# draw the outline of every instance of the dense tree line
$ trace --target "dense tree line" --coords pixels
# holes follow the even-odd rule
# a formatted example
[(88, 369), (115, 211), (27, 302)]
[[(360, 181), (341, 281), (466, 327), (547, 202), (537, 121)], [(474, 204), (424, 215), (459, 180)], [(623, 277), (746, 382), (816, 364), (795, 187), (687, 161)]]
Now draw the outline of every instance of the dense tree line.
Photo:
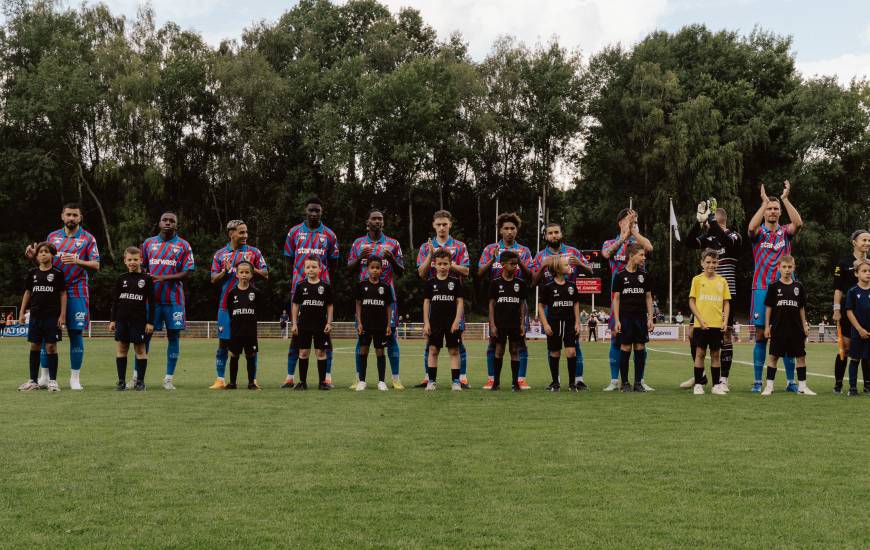
[[(651, 264), (663, 308), (667, 293), (667, 204), (671, 196), (686, 231), (696, 202), (715, 195), (730, 213), (732, 226), (743, 228), (759, 203), (758, 186), (763, 181), (775, 194), (786, 177), (794, 183), (792, 199), (807, 223), (795, 246), (799, 274), (809, 290), (814, 314), (830, 304), (831, 265), (849, 249), (847, 234), (867, 222), (870, 155), (870, 86), (861, 81), (843, 89), (833, 78), (805, 80), (796, 72), (789, 39), (758, 30), (747, 36), (690, 25), (675, 33), (655, 32), (631, 48), (612, 46), (585, 59), (555, 42), (531, 47), (503, 37), (482, 62), (472, 62), (459, 35), (442, 42), (414, 9), (393, 13), (375, 0), (353, 0), (339, 6), (326, 0), (302, 0), (276, 22), (253, 25), (240, 39), (212, 48), (196, 33), (169, 23), (157, 29), (147, 6), (133, 22), (112, 14), (104, 5), (66, 9), (49, 0), (3, 0), (6, 22), (0, 29), (0, 208), (5, 223), (0, 232), (0, 305), (18, 302), (24, 245), (59, 227), (60, 206), (69, 200), (84, 203), (87, 227), (99, 239), (104, 267), (91, 282), (93, 318), (106, 318), (108, 288), (122, 266), (121, 250), (153, 234), (161, 211), (178, 211), (182, 235), (192, 243), (199, 267), (187, 286), (190, 318), (212, 319), (216, 292), (207, 281), (211, 254), (225, 242), (222, 228), (229, 219), (243, 218), (274, 270), (265, 290), (273, 295), (276, 314), (287, 299), (288, 283), (280, 250), (288, 228), (302, 219), (303, 200), (316, 193), (324, 202), (326, 223), (337, 232), (343, 253), (362, 232), (369, 207), (384, 209), (388, 233), (401, 241), (408, 262), (413, 262), (417, 246), (431, 234), (431, 212), (443, 206), (455, 215), (454, 234), (467, 242), (473, 259), (495, 235), (496, 199), (501, 210), (517, 210), (526, 221), (520, 239), (534, 248), (538, 196), (546, 200), (546, 217), (563, 223), (569, 242), (581, 248), (597, 248), (615, 233), (615, 214), (632, 198), (643, 228), (657, 246)], [(689, 280), (696, 267), (696, 253), (675, 249), (675, 309), (684, 309)], [(408, 314), (419, 315), (419, 285), (412, 270), (399, 282)], [(738, 312), (746, 312), (752, 258), (746, 250)], [(344, 269), (336, 279), (339, 294), (347, 297), (352, 279)], [(337, 315), (349, 319), (351, 306), (343, 303)], [(471, 300), (474, 310), (483, 311), (483, 300)]]

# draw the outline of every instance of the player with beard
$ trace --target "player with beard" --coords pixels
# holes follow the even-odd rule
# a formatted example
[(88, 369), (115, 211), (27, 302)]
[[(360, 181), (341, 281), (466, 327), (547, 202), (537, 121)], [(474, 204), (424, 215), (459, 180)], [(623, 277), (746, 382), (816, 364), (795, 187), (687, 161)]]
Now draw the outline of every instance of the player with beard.
[[(609, 262), (611, 273), (611, 292), (617, 274), (625, 268), (628, 262), (627, 251), (628, 246), (633, 243), (639, 243), (647, 254), (653, 250), (653, 244), (639, 232), (638, 219), (637, 213), (630, 209), (622, 209), (617, 216), (617, 221), (619, 229), (619, 235), (615, 238), (604, 242), (602, 246), (602, 254)], [(619, 364), (621, 353), (621, 347), (618, 335), (613, 333), (616, 321), (615, 316), (611, 315), (609, 319), (609, 324), (611, 331), (611, 344), (609, 356), (611, 382), (603, 391), (614, 391), (620, 388), (620, 375)], [(642, 378), (641, 385), (646, 391), (654, 391)], [(645, 363), (646, 350), (639, 350)]]
[[(53, 265), (63, 272), (67, 295), (66, 322), (70, 345), (70, 364), (71, 368), (70, 385), (71, 390), (82, 390), (80, 379), (80, 370), (83, 364), (84, 350), (83, 332), (89, 325), (89, 297), (88, 270), (98, 271), (100, 267), (100, 257), (96, 241), (93, 235), (81, 227), (83, 216), (81, 206), (75, 203), (69, 203), (63, 206), (61, 217), (64, 227), (49, 234), (45, 241), (54, 246), (58, 253), (53, 260)], [(41, 357), (41, 373), (38, 383), (40, 387), (49, 387), (48, 359), (43, 346)], [(33, 243), (25, 249), (26, 258), (35, 261), (38, 243)]]
[[(305, 221), (292, 227), (285, 238), (284, 255), (287, 260), (287, 271), (291, 278), (290, 296), (292, 296), (298, 283), (306, 279), (304, 271), (305, 259), (311, 256), (319, 258), (322, 268), (320, 275), (322, 281), (328, 285), (333, 284), (330, 275), (339, 258), (339, 252), (336, 234), (322, 223), (323, 206), (320, 198), (312, 197), (305, 202)], [(288, 351), (287, 376), (281, 388), (290, 389), (294, 387), (294, 377), (299, 356), (297, 350), (291, 345)], [(326, 384), (332, 387), (332, 350), (331, 346), (326, 351), (327, 368), (326, 373)]]
[[(383, 234), (384, 216), (380, 209), (374, 208), (369, 211), (366, 224), (367, 234), (355, 240), (351, 247), (348, 258), (348, 267), (361, 283), (368, 278), (367, 262), (369, 258), (380, 258), (382, 266), (380, 281), (389, 286), (392, 296), (390, 306), (391, 312), (390, 333), (387, 337), (386, 350), (392, 373), (392, 387), (397, 390), (404, 390), (399, 377), (400, 355), (397, 326), (397, 296), (395, 286), (395, 279), (402, 276), (405, 270), (401, 246), (397, 240)], [(356, 370), (358, 381), (362, 366), (363, 357), (359, 354), (359, 341), (356, 350)], [(356, 382), (350, 388), (356, 389)]]
[[(591, 273), (592, 269), (583, 255), (578, 249), (563, 243), (563, 237), (561, 225), (551, 222), (545, 226), (545, 237), (547, 244), (545, 248), (537, 252), (532, 264), (533, 275), (532, 284), (543, 286), (553, 281), (552, 270), (547, 268), (560, 269), (561, 263), (566, 263), (569, 269), (565, 276), (567, 282), (574, 286), (581, 269)], [(574, 380), (568, 380), (569, 384), (581, 392), (589, 389), (584, 380), (584, 360), (579, 340), (580, 336), (577, 330), (573, 354), (576, 365), (574, 372)], [(570, 356), (567, 352), (565, 356)]]
[[(781, 259), (785, 256), (791, 255), (792, 242), (803, 223), (799, 213), (788, 199), (790, 191), (790, 182), (786, 180), (781, 198), (768, 197), (762, 184), (760, 187), (761, 205), (748, 224), (748, 233), (753, 245), (754, 270), (751, 315), (756, 331), (756, 341), (753, 354), (754, 378), (752, 392), (758, 393), (762, 392), (762, 379), (767, 358), (767, 340), (764, 333), (766, 310), (765, 302), (768, 285), (778, 280), (780, 276), (778, 267)], [(793, 357), (784, 357), (783, 361), (786, 372), (787, 382), (786, 391), (796, 393), (800, 390), (795, 382), (795, 362)], [(782, 226), (779, 222), (784, 207), (792, 223)]]

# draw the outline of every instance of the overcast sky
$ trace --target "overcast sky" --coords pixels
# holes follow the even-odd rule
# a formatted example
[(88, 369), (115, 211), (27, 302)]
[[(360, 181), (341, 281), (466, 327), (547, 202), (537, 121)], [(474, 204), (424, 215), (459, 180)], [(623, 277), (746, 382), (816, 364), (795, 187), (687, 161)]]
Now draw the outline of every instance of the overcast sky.
[[(642, 0), (380, 0), (394, 10), (407, 6), (420, 10), (426, 22), (434, 27), (442, 38), (458, 30), (468, 43), (474, 59), (484, 58), (497, 36), (509, 34), (529, 44), (547, 41), (555, 35), (565, 47), (581, 49), (585, 57), (607, 44), (619, 42), (629, 46), (654, 28), (674, 31), (687, 24), (702, 23), (713, 29), (728, 29), (748, 33), (756, 25), (783, 35), (791, 35), (799, 69), (806, 75), (837, 74), (844, 83), (854, 76), (870, 76), (870, 0)], [(260, 20), (273, 21), (296, 3), (292, 0), (152, 0), (158, 23), (173, 20), (183, 27), (198, 30), (212, 45), (224, 38), (239, 38), (243, 29)], [(134, 18), (140, 0), (103, 0), (113, 10)]]

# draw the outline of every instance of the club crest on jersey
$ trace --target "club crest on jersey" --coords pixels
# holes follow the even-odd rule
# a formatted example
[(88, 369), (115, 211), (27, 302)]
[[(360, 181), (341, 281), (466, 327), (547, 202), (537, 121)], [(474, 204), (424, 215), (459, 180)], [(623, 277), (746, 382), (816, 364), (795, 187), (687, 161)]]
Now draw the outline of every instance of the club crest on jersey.
[(323, 286), (318, 286), (317, 290), (320, 295), (324, 294), (325, 290)]
[(520, 287), (518, 283), (515, 283), (513, 287), (515, 292), (518, 292)]
[[(51, 273), (49, 273), (46, 277), (47, 281), (49, 282), (53, 282), (55, 276)], [(35, 277), (34, 278), (35, 280)]]
[(638, 281), (641, 283), (645, 282), (644, 281), (644, 277), (642, 274), (638, 276)]
[(575, 291), (573, 286), (569, 286), (567, 290), (568, 292), (568, 294), (573, 294), (574, 292)]
[(453, 289), (454, 291), (454, 286), (455, 286), (453, 282), (448, 282), (448, 289), (452, 291)]
[(800, 288), (796, 287), (794, 289), (794, 295), (797, 296), (799, 295), (799, 289)]
[(145, 281), (144, 279), (140, 279), (137, 284), (137, 285), (140, 289), (145, 287)]
[(385, 294), (383, 293), (385, 292), (383, 287), (379, 287), (378, 289), (378, 293), (381, 295)]
[(297, 238), (297, 240), (302, 241), (304, 241), (307, 237), (308, 236), (304, 233), (300, 233)]
[(255, 293), (252, 292), (248, 294), (248, 297), (251, 302), (252, 301), (255, 299)]
[(153, 244), (150, 248), (151, 252), (155, 252), (159, 251), (160, 246), (157, 244)]

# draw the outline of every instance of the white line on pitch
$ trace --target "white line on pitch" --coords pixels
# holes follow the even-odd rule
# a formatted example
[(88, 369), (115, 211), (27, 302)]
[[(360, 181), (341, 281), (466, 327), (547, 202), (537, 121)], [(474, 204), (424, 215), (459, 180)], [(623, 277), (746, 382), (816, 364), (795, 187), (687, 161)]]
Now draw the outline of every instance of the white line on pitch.
[[(652, 351), (677, 355), (688, 357), (692, 357), (690, 355), (683, 352), (674, 351), (658, 349), (650, 347), (646, 348)], [(818, 377), (822, 377), (830, 379), (834, 379), (834, 376), (826, 374), (815, 373), (808, 371), (807, 372), (808, 375), (812, 375)], [(744, 361), (734, 360), (731, 362), (748, 366), (754, 366), (753, 363), (748, 362)], [(778, 371), (784, 371), (784, 369), (778, 366)]]

